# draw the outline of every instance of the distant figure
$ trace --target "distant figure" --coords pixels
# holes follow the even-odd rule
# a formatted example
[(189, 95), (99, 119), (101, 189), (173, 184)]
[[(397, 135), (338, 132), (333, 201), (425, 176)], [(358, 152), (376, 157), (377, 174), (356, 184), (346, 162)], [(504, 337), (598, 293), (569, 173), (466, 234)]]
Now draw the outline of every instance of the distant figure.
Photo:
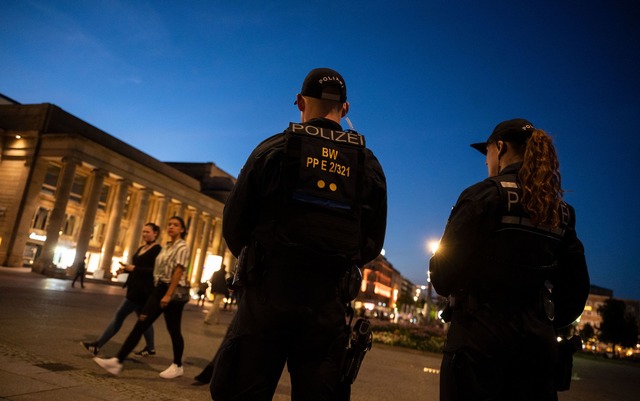
[(184, 349), (184, 339), (181, 332), (181, 320), (185, 303), (172, 299), (172, 296), (178, 287), (187, 287), (187, 267), (189, 263), (189, 250), (185, 240), (186, 234), (186, 227), (183, 219), (178, 216), (173, 216), (168, 220), (167, 229), (169, 240), (159, 253), (155, 262), (154, 273), (155, 288), (143, 309), (136, 324), (122, 346), (116, 357), (108, 359), (94, 358), (95, 362), (108, 372), (114, 375), (119, 375), (123, 368), (123, 362), (136, 346), (144, 333), (160, 315), (164, 315), (166, 326), (171, 338), (173, 349), (173, 363), (166, 369), (159, 374), (161, 378), (170, 379), (184, 375), (182, 360)]
[(209, 285), (207, 281), (199, 283), (197, 295), (198, 297), (197, 302), (197, 306), (204, 306), (206, 298), (206, 292), (209, 287)]
[[(99, 338), (93, 342), (81, 342), (82, 347), (96, 356), (101, 348), (119, 331), (126, 317), (134, 311), (138, 317), (154, 289), (153, 272), (156, 258), (162, 247), (156, 242), (160, 229), (155, 223), (147, 223), (142, 229), (142, 238), (145, 244), (138, 249), (132, 258), (132, 264), (123, 264), (118, 273), (128, 273), (127, 282), (123, 285), (128, 289), (125, 298), (116, 312), (112, 320)], [(135, 353), (136, 356), (155, 356), (154, 333), (152, 324), (144, 333), (146, 345), (143, 349)]]
[(212, 305), (204, 320), (204, 324), (210, 324), (212, 319), (214, 324), (220, 324), (220, 309), (225, 298), (229, 298), (229, 291), (227, 287), (225, 265), (222, 265), (220, 269), (213, 274), (211, 280), (211, 292), (214, 296)]
[(561, 181), (555, 148), (550, 137), (527, 120), (514, 119), (499, 123), (486, 141), (470, 145), (486, 156), (488, 178), (464, 190), (452, 210), (438, 249), (430, 261), (431, 281), (438, 294), (449, 297), (448, 318), (451, 322), (443, 355), (440, 380), (440, 401), (479, 400), (522, 400), (557, 401), (558, 377), (559, 347), (555, 330), (570, 325), (583, 311), (590, 287), (583, 246), (576, 233), (574, 209), (562, 199)]
[(237, 304), (236, 293), (233, 289), (229, 288), (232, 282), (232, 276), (231, 278), (227, 278), (227, 286), (229, 290), (229, 294), (227, 298), (227, 302), (225, 302), (223, 306), (223, 310), (231, 309), (231, 305)]
[(72, 288), (76, 287), (75, 286), (75, 283), (78, 278), (80, 279), (81, 287), (82, 288), (84, 288), (84, 279), (86, 272), (86, 256), (82, 261), (78, 263), (77, 269), (75, 275), (75, 276), (72, 282)]

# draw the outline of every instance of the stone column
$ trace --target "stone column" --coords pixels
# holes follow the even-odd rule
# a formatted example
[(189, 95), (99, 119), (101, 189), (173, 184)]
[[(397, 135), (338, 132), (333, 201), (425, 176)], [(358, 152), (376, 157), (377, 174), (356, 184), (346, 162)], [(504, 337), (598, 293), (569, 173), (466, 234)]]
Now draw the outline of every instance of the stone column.
[(175, 215), (184, 219), (185, 214), (186, 206), (184, 202), (181, 202), (179, 207), (178, 210)]
[(193, 257), (193, 247), (196, 239), (198, 235), (198, 230), (200, 227), (200, 210), (196, 209), (193, 216), (186, 240), (188, 247), (191, 251)]
[(77, 268), (78, 263), (84, 259), (88, 250), (91, 236), (93, 231), (97, 209), (102, 187), (104, 181), (104, 177), (108, 174), (106, 170), (100, 169), (94, 170), (93, 180), (90, 193), (85, 203), (85, 211), (76, 246), (76, 252), (73, 267), (67, 273), (67, 275), (73, 277)]
[(150, 190), (149, 195), (148, 205), (146, 214), (143, 219), (148, 222), (157, 223), (156, 218), (160, 204), (160, 197), (151, 197), (154, 191)]
[(196, 242), (201, 224), (200, 223), (200, 210), (196, 209), (194, 212), (188, 232), (187, 238), (186, 239), (188, 248), (190, 251), (190, 270), (188, 273), (188, 277), (189, 279), (193, 277), (195, 271), (195, 267), (193, 263), (195, 259), (197, 251), (197, 244), (194, 246)]
[(34, 264), (33, 272), (44, 273), (45, 269), (52, 268), (53, 259), (58, 242), (61, 228), (64, 220), (76, 169), (80, 162), (78, 159), (71, 157), (65, 157), (63, 160), (63, 165), (56, 189), (54, 207), (48, 220), (46, 231), (46, 239), (40, 256)]
[[(126, 249), (128, 250), (127, 262), (131, 264), (131, 259), (141, 241), (141, 233), (143, 226), (149, 221), (145, 221), (144, 218), (146, 216), (149, 205), (149, 199), (152, 192), (149, 188), (141, 190), (141, 197), (140, 202), (133, 215), (129, 226), (130, 232), (129, 242)], [(159, 232), (158, 238), (159, 240), (160, 234)]]
[(158, 238), (158, 243), (164, 243), (165, 229), (166, 222), (168, 209), (169, 205), (171, 202), (171, 198), (167, 197), (158, 199), (162, 203), (159, 209), (158, 214), (156, 218), (156, 223), (160, 228), (160, 234)]
[(112, 278), (110, 273), (112, 260), (117, 240), (120, 231), (120, 227), (129, 186), (132, 181), (124, 180), (120, 180), (118, 184), (117, 191), (110, 213), (104, 243), (102, 249), (102, 255), (99, 269), (103, 271), (103, 277), (107, 279)]
[(235, 271), (237, 259), (226, 246), (226, 242), (223, 241), (220, 252), (220, 254), (223, 258), (222, 264), (224, 265), (227, 272), (227, 276)]
[(200, 257), (196, 266), (194, 266), (194, 273), (192, 277), (194, 282), (200, 283), (202, 279), (203, 268), (205, 263), (208, 249), (208, 246), (212, 230), (212, 224), (213, 216), (204, 216), (204, 223), (203, 234), (199, 245), (200, 251)]
[(223, 256), (222, 251), (222, 245), (223, 241), (222, 234), (222, 221), (219, 219), (214, 219), (213, 237), (212, 244), (212, 253), (218, 255)]
[(46, 159), (38, 158), (33, 166), (34, 170), (32, 176), (29, 186), (26, 190), (26, 195), (22, 213), (16, 229), (13, 234), (15, 237), (12, 247), (7, 250), (6, 265), (13, 267), (22, 267), (24, 250), (28, 241), (31, 230), (32, 221), (38, 205), (39, 196), (49, 164)]

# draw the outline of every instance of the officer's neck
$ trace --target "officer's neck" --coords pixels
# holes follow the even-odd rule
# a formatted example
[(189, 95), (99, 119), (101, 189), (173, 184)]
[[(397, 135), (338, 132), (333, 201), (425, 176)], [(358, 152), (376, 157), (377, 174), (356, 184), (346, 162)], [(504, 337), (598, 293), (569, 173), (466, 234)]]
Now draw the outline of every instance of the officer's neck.
[(321, 117), (320, 118), (316, 118), (309, 120), (303, 123), (316, 127), (323, 128), (327, 129), (341, 131), (343, 130), (341, 125), (333, 120), (328, 119)]
[(523, 159), (521, 155), (509, 152), (508, 152), (503, 155), (502, 155), (498, 161), (499, 170), (500, 172), (507, 167), (514, 164), (518, 163), (522, 163)]
[(510, 174), (520, 170), (522, 166), (522, 162), (516, 162), (502, 167), (497, 175)]
[(311, 120), (321, 118), (327, 119), (332, 121), (338, 124), (340, 124), (341, 117), (341, 113), (337, 112), (331, 112), (325, 115), (321, 113), (306, 112), (302, 112), (302, 122), (305, 123)]

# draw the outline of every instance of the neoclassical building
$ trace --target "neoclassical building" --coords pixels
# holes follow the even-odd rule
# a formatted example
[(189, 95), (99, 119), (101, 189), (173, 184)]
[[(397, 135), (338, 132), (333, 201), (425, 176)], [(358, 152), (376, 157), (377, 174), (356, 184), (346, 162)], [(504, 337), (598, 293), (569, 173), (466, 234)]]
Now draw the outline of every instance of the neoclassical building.
[(140, 244), (142, 226), (151, 221), (163, 228), (170, 217), (176, 215), (184, 219), (188, 227), (187, 243), (191, 250), (190, 279), (193, 284), (206, 279), (222, 264), (232, 266), (235, 260), (227, 249), (222, 236), (222, 211), (226, 197), (235, 182), (234, 178), (211, 163), (163, 163), (52, 104), (20, 104), (0, 95), (0, 182), (4, 183), (0, 196), (0, 266), (29, 266), (37, 273), (73, 276), (76, 264), (86, 256), (89, 275), (99, 279), (111, 279), (119, 261), (127, 261)]

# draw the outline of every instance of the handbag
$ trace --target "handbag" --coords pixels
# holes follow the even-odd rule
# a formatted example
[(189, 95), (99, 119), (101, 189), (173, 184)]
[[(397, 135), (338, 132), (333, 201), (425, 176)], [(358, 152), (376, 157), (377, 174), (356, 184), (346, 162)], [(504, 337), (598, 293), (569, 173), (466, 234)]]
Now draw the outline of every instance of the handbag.
[(189, 302), (190, 298), (190, 287), (188, 286), (180, 286), (176, 287), (172, 295), (171, 296), (171, 300), (170, 302), (174, 303), (185, 304)]

